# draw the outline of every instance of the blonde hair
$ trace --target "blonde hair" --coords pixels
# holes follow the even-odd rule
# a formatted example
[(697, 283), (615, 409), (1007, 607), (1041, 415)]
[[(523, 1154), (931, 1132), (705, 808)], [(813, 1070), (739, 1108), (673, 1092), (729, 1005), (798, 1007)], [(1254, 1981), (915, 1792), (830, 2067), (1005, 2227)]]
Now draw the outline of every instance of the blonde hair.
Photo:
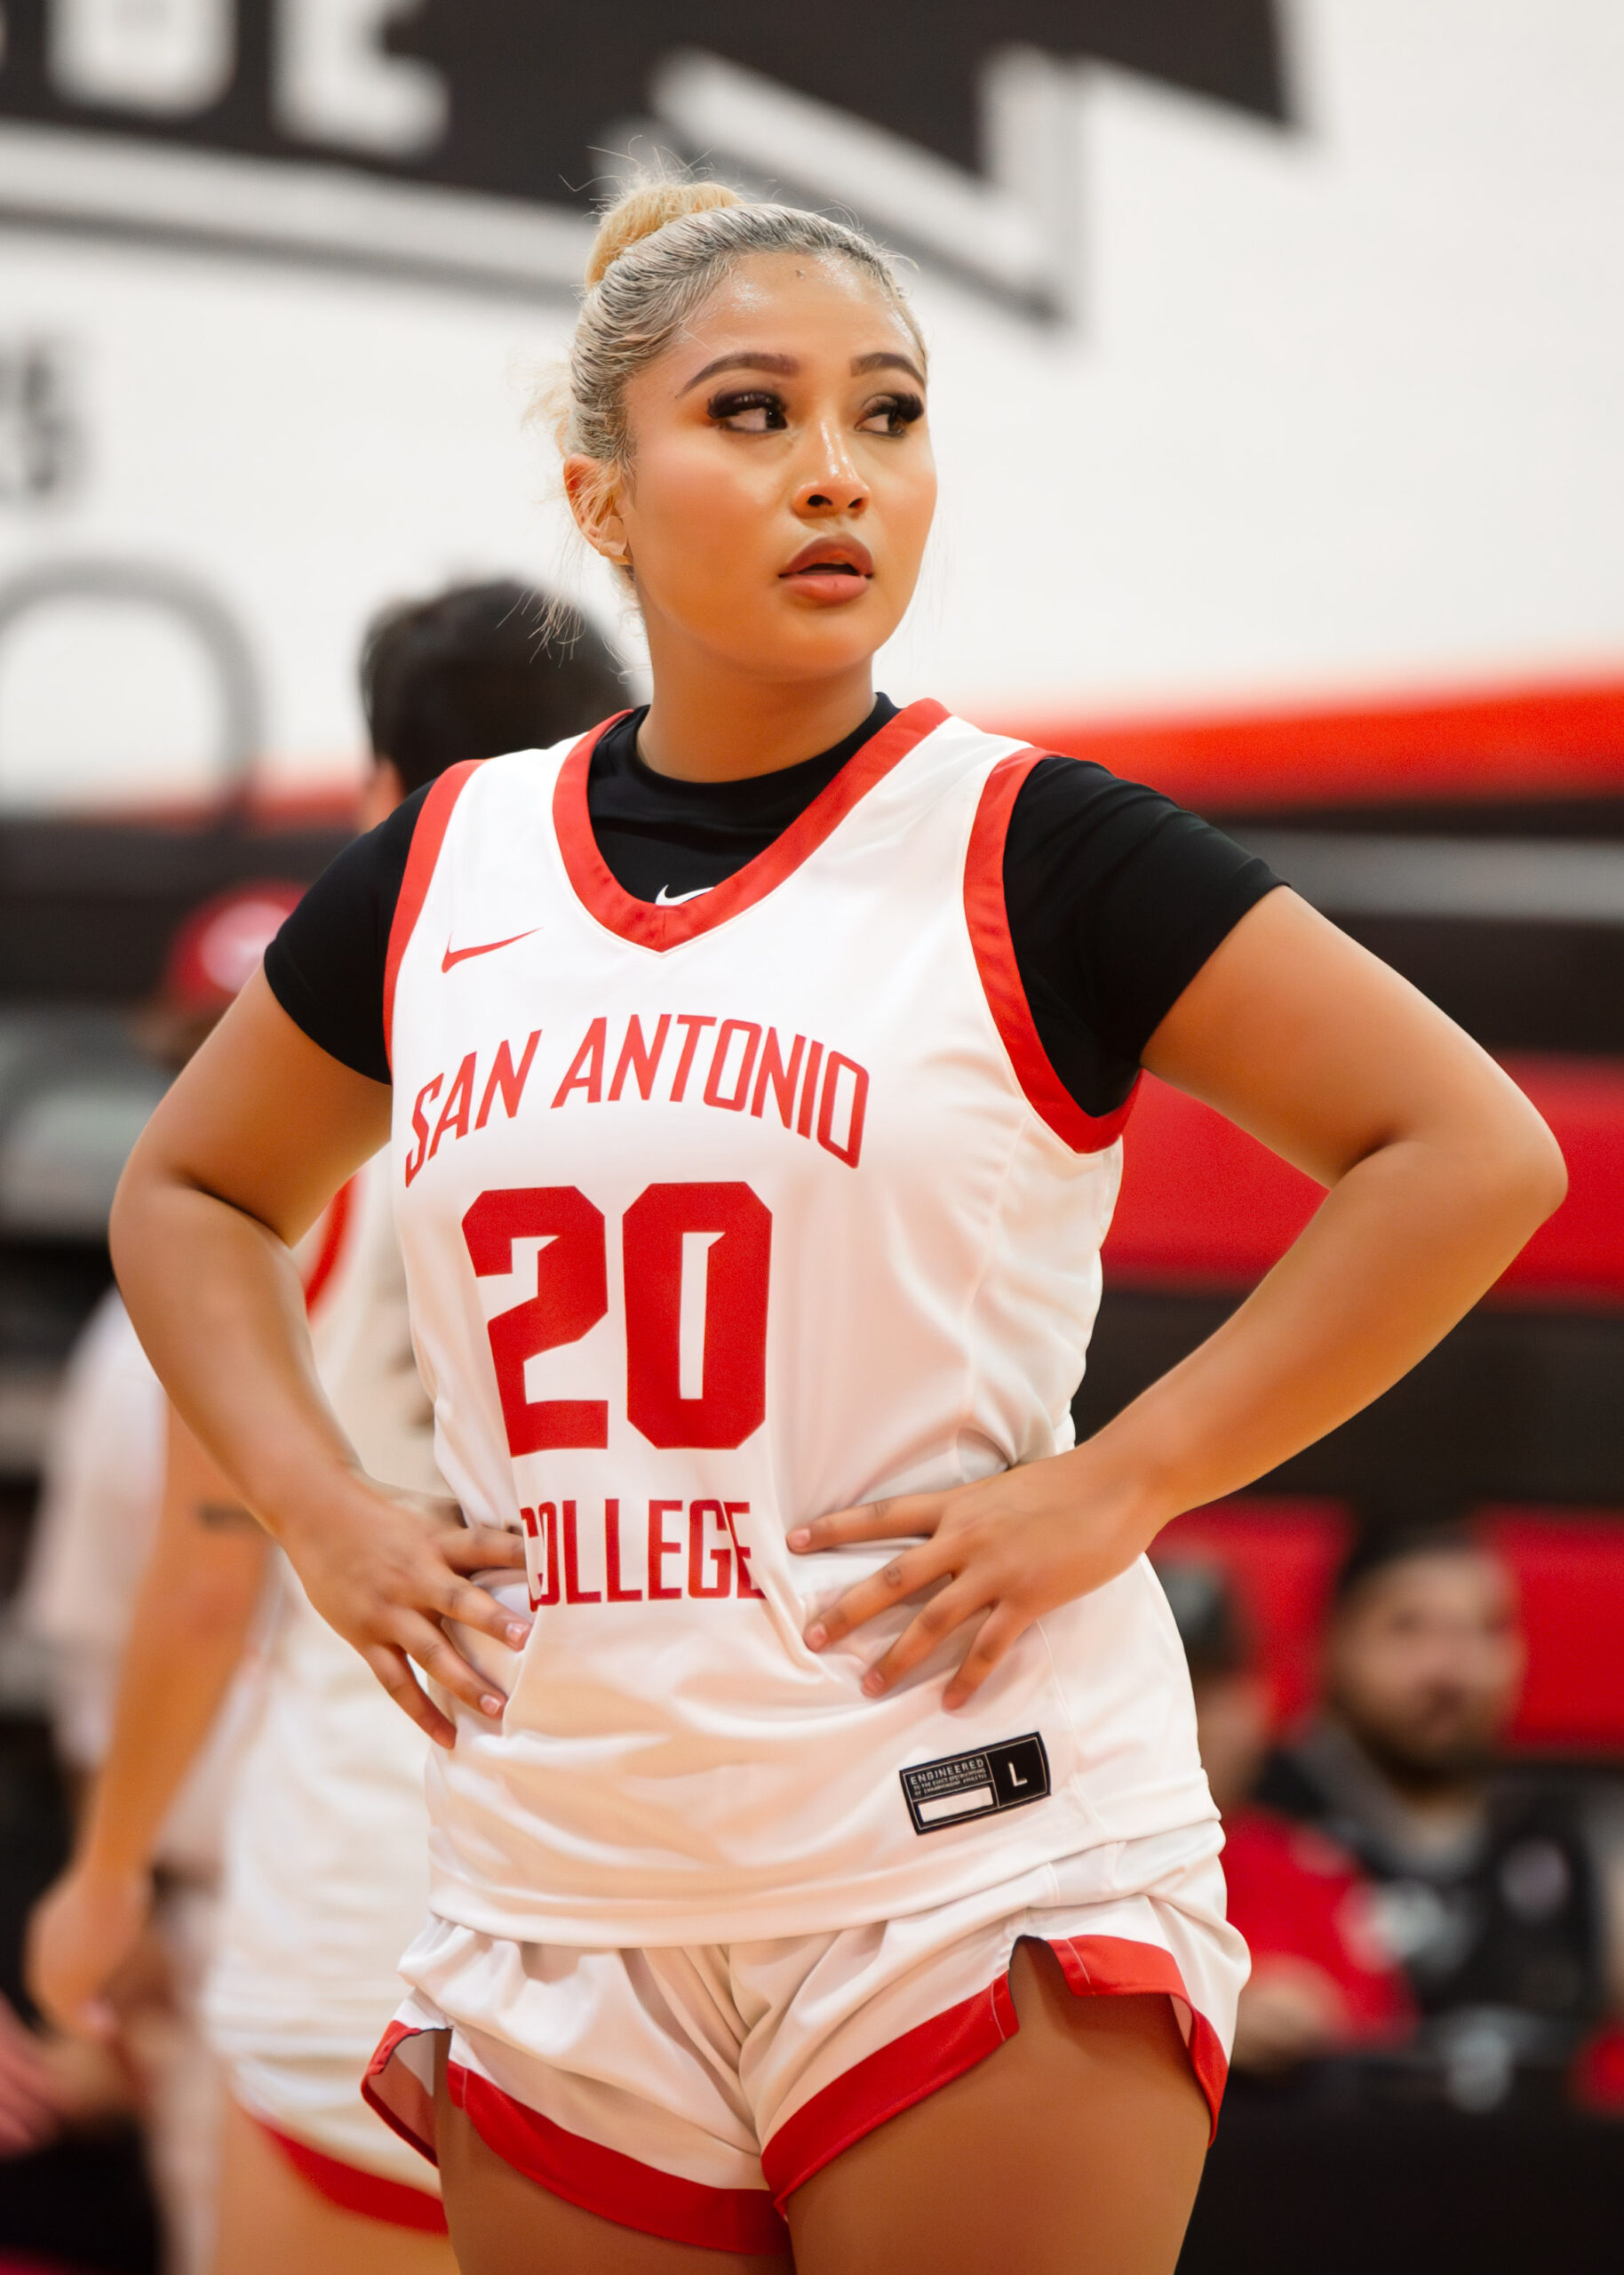
[(781, 252), (837, 256), (854, 264), (878, 285), (925, 356), (923, 338), (886, 252), (864, 231), (816, 213), (776, 204), (751, 204), (726, 186), (712, 181), (649, 179), (635, 182), (603, 213), (587, 259), (585, 291), (565, 371), (544, 400), (561, 451), (599, 460), (605, 488), (630, 461), (625, 394), (629, 381), (667, 349), (733, 265), (748, 255)]

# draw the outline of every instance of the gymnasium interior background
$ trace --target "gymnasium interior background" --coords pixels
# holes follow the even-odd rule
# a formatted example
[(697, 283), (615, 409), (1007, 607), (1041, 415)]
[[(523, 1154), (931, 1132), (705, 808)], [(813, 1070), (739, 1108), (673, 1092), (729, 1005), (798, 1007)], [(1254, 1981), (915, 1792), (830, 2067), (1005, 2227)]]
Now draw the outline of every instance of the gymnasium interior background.
[[(932, 349), (944, 508), (920, 598), (880, 682), (1155, 783), (1225, 826), (1501, 1056), (1550, 1118), (1569, 1158), (1572, 1196), (1500, 1287), (1401, 1388), (1234, 1505), (1181, 1521), (1166, 1551), (1227, 1571), (1284, 1730), (1311, 1709), (1329, 1576), (1361, 1510), (1420, 1503), (1468, 1511), (1517, 1573), (1530, 1670), (1505, 1747), (1520, 1769), (1617, 1813), (1624, 1732), (1624, 16), (1614, 0), (833, 0), (808, 11), (673, 0), (5, 0), (0, 84), (0, 1593), (16, 1589), (61, 1365), (107, 1275), (104, 1214), (122, 1159), (161, 1086), (130, 1026), (186, 910), (234, 879), (311, 876), (342, 842), (364, 750), (354, 659), (379, 604), (466, 577), (517, 573), (571, 592), (641, 673), (634, 630), (568, 537), (526, 394), (565, 338), (596, 196), (631, 156), (671, 158), (861, 219), (906, 255)], [(1375, 2084), (1333, 2063), (1316, 2091), (1260, 2090), (1230, 2109), (1185, 2256), (1194, 2270), (1616, 2268), (1624, 2215), (1624, 2047), (1602, 2020), (1582, 2058), (1436, 2046)], [(1152, 1087), (1135, 1121), (1080, 1423), (1094, 1426), (1222, 1317), (1303, 1221), (1312, 1188), (1201, 1110)], [(17, 1925), (53, 1834), (37, 1659), (14, 1617), (0, 1627), (2, 1984), (17, 2005)]]

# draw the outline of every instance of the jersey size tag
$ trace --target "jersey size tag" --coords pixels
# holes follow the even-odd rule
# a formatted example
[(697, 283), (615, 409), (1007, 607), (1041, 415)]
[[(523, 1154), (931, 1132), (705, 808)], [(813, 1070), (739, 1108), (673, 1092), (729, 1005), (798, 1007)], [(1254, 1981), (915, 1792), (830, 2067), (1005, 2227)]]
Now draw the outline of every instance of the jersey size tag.
[(902, 1768), (899, 1775), (914, 1830), (919, 1834), (1018, 1807), (1047, 1796), (1050, 1791), (1049, 1766), (1041, 1735), (1033, 1732), (973, 1752)]

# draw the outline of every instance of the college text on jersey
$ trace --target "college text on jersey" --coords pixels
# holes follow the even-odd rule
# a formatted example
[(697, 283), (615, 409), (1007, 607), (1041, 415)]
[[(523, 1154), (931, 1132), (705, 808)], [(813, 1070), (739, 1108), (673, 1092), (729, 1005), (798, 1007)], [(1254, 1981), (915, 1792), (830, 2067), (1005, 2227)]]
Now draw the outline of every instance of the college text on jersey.
[[(550, 1111), (640, 1101), (699, 1105), (710, 1109), (769, 1117), (856, 1169), (860, 1158), (870, 1083), (867, 1070), (848, 1056), (800, 1033), (785, 1039), (771, 1024), (712, 1014), (663, 1012), (656, 1016), (592, 1019), (550, 1091)], [(520, 1042), (504, 1038), (488, 1053), (470, 1050), (456, 1066), (437, 1072), (417, 1091), (412, 1108), (413, 1146), (403, 1164), (408, 1185), (445, 1145), (485, 1128), (495, 1110), (515, 1119), (523, 1101), (549, 1096), (545, 1083), (530, 1090), (544, 1030), (537, 1028)]]

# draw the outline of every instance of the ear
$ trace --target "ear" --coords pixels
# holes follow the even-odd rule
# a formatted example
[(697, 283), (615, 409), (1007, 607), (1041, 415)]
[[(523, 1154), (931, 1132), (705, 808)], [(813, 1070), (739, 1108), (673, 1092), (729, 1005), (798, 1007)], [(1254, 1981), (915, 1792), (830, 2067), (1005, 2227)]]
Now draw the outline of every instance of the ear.
[(592, 547), (613, 564), (626, 566), (630, 560), (628, 538), (619, 511), (619, 485), (609, 466), (601, 459), (574, 453), (564, 459), (562, 472), (566, 495), (578, 528)]

